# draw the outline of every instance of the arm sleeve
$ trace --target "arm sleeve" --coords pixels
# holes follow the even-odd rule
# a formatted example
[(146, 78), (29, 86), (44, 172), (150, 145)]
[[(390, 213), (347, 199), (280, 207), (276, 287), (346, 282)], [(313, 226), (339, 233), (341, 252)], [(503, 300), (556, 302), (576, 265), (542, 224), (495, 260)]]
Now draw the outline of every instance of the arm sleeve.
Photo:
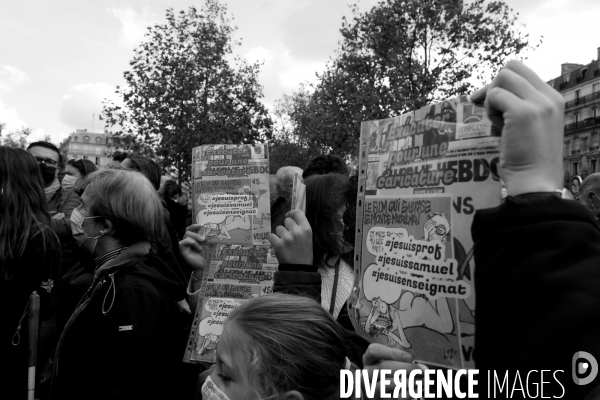
[(472, 233), (475, 244), (476, 327), (477, 368), (481, 370), (563, 370), (557, 376), (564, 387), (567, 397), (572, 398), (592, 389), (593, 385), (575, 386), (571, 378), (571, 363), (574, 353), (585, 350), (600, 360), (600, 325), (597, 321), (600, 309), (600, 234), (592, 214), (579, 203), (549, 195), (529, 195), (516, 198), (509, 197), (501, 207), (477, 211), (472, 227)]
[(71, 191), (67, 191), (66, 194), (66, 199), (62, 206), (58, 208), (57, 212), (66, 214), (64, 218), (58, 219), (51, 219), (52, 228), (57, 234), (61, 238), (65, 237), (69, 237), (71, 234), (70, 217), (74, 209), (82, 203), (78, 195)]
[(283, 293), (300, 295), (320, 301), (321, 295), (321, 277), (318, 271), (318, 267), (313, 265), (295, 264), (280, 264), (278, 270), (275, 274), (273, 291)]

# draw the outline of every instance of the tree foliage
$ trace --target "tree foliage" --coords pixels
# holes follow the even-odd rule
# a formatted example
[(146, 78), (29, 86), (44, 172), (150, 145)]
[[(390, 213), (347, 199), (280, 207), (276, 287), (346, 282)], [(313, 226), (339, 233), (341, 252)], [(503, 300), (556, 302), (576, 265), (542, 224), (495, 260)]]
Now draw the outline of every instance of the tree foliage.
[(165, 167), (177, 169), (180, 180), (189, 179), (192, 147), (210, 143), (251, 143), (261, 138), (268, 139), (271, 133), (271, 120), (264, 106), (259, 100), (262, 96), (262, 89), (257, 80), (260, 65), (245, 62), (235, 57), (235, 68), (230, 63), (233, 47), (240, 45), (233, 38), (235, 28), (231, 26), (226, 14), (226, 7), (215, 0), (207, 0), (199, 11), (194, 7), (176, 14), (171, 8), (166, 11), (166, 24), (158, 24), (148, 28), (144, 42), (137, 48), (130, 64), (131, 70), (124, 73), (126, 87), (116, 89), (123, 105), (108, 101), (104, 103), (102, 117), (109, 125), (117, 128), (116, 135), (121, 136), (124, 144), (142, 143), (151, 147), (162, 160)]
[(27, 127), (23, 127), (14, 131), (6, 132), (6, 125), (0, 122), (0, 144), (5, 146), (25, 149), (27, 148), (29, 135), (31, 134), (31, 129)]
[(468, 2), (457, 0), (384, 0), (367, 12), (359, 13), (357, 5), (352, 6), (353, 19), (343, 19), (341, 28), (342, 40), (335, 56), (328, 64), (325, 72), (319, 75), (308, 105), (303, 108), (307, 114), (289, 116), (295, 120), (295, 136), (306, 137), (312, 146), (345, 156), (357, 154), (361, 121), (393, 117), (435, 101), (473, 91), (476, 84), (488, 83), (506, 61), (536, 46), (529, 46), (528, 35), (520, 33), (522, 29), (516, 27), (517, 15), (502, 1), (473, 0)]

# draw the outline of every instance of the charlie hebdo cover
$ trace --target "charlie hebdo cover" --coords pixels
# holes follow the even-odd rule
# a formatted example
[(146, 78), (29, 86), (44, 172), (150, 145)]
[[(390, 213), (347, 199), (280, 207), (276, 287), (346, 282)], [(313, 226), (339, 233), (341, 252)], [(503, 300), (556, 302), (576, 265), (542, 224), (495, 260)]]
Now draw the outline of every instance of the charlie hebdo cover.
[(198, 296), (198, 303), (184, 357), (184, 362), (199, 363), (216, 363), (216, 351), (225, 321), (233, 310), (248, 300), (272, 292), (273, 279), (278, 263), (268, 239), (271, 227), (269, 196), (269, 169), (268, 148), (267, 144), (245, 145), (202, 145), (192, 150), (193, 196), (193, 209), (195, 221), (200, 227), (197, 232), (206, 244), (206, 263)]
[(501, 198), (501, 186), (498, 174), (499, 152), (499, 134), (486, 116), (483, 105), (471, 103), (464, 95), (389, 119), (362, 122), (361, 126), (359, 192), (357, 207), (357, 233), (355, 259), (355, 288), (348, 302), (355, 329), (368, 340), (411, 352), (417, 361), (430, 365), (454, 368), (474, 368), (474, 324), (476, 316), (475, 304), (473, 243), (470, 228), (476, 210), (499, 205)]

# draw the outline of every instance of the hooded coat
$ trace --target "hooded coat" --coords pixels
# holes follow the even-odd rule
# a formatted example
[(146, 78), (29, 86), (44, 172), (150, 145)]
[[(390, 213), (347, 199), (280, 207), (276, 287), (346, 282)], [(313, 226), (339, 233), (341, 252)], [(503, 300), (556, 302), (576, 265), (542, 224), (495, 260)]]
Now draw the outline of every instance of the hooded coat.
[(114, 399), (171, 398), (180, 390), (181, 366), (189, 328), (183, 321), (176, 303), (185, 288), (177, 274), (156, 255), (148, 242), (140, 242), (129, 247), (115, 258), (98, 268), (95, 272), (92, 284), (67, 322), (58, 344), (54, 361), (54, 379), (51, 398), (58, 399)]

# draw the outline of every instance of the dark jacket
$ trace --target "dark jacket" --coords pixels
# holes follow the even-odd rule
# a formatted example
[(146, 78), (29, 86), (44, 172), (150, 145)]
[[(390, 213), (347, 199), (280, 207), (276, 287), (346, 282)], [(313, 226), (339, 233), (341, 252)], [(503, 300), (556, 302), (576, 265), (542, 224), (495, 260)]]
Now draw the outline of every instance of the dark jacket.
[[(485, 379), (488, 370), (512, 371), (508, 387), (513, 385), (516, 370), (520, 370), (524, 383), (527, 372), (533, 370), (563, 370), (555, 374), (564, 388), (564, 398), (581, 399), (598, 385), (599, 377), (587, 385), (575, 385), (571, 376), (573, 355), (584, 350), (600, 361), (600, 325), (597, 320), (600, 315), (600, 233), (590, 212), (577, 202), (545, 194), (510, 197), (498, 208), (477, 211), (471, 230), (476, 247), (474, 254), (477, 267), (475, 277), (477, 318), (476, 323), (476, 365), (480, 372), (479, 377)], [(551, 373), (545, 373), (544, 396), (560, 396), (563, 390), (556, 382)]]
[[(274, 284), (273, 291), (282, 293), (293, 294), (311, 298), (320, 303), (321, 301), (321, 277), (317, 266), (301, 264), (280, 264), (274, 278)], [(366, 350), (369, 344), (366, 340), (356, 333), (347, 310), (347, 304), (345, 304), (338, 315), (337, 322), (345, 328), (348, 342), (347, 353), (346, 355), (351, 362), (362, 368), (362, 357)]]
[(176, 303), (182, 289), (180, 280), (168, 266), (152, 251), (149, 242), (140, 242), (128, 248), (118, 256), (95, 271), (93, 283), (68, 321), (59, 341), (54, 362), (54, 381), (52, 391), (52, 399), (120, 399), (175, 398), (183, 387), (180, 370), (189, 328), (182, 320), (189, 321), (188, 317), (182, 317)]
[(26, 308), (30, 294), (35, 290), (40, 297), (40, 318), (44, 319), (51, 315), (55, 299), (53, 295), (60, 261), (60, 247), (57, 239), (47, 227), (47, 241), (45, 241), (39, 231), (32, 236), (28, 243), (23, 255), (20, 259), (12, 261), (0, 261), (0, 269), (11, 268), (13, 272), (11, 277), (8, 281), (0, 275), (0, 341), (0, 369), (2, 373), (0, 380), (0, 399), (26, 399), (27, 388), (28, 334), (28, 316), (23, 317), (19, 334), (15, 336), (17, 328)]
[(61, 240), (66, 237), (70, 239), (72, 234), (70, 223), (70, 217), (73, 210), (81, 204), (80, 197), (72, 191), (68, 190), (68, 191), (60, 187), (53, 197), (48, 202), (48, 210), (51, 216), (53, 216), (58, 213), (64, 213), (65, 217), (58, 219), (52, 219), (52, 228), (59, 236)]

